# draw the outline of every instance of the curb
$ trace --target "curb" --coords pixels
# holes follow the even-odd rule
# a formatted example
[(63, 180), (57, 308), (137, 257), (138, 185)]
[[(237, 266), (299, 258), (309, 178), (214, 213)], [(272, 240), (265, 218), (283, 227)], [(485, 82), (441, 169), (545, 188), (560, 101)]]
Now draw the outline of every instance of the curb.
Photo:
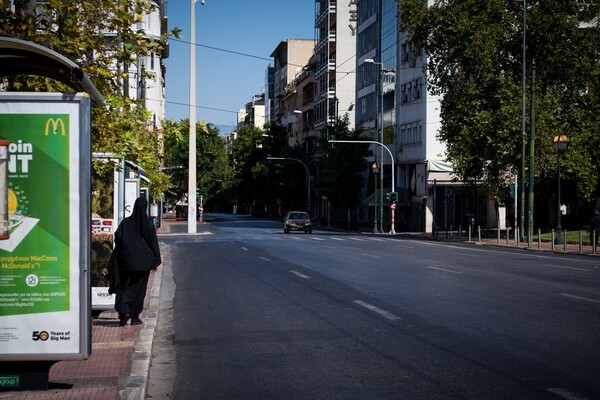
[[(144, 323), (144, 327), (140, 332), (138, 339), (136, 341), (134, 351), (132, 358), (131, 372), (125, 384), (125, 388), (119, 391), (119, 399), (124, 400), (145, 400), (148, 386), (148, 378), (150, 369), (152, 354), (152, 347), (155, 334), (159, 310), (160, 290), (162, 279), (162, 272), (165, 262), (154, 272), (153, 283), (150, 292), (149, 308), (145, 310)], [(163, 247), (161, 244), (161, 253)]]

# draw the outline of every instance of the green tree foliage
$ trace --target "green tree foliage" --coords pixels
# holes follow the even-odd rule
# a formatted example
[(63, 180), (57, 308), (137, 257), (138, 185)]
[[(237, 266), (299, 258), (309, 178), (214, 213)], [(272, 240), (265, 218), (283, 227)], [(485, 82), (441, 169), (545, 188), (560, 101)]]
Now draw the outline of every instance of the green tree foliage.
[[(522, 2), (502, 0), (459, 0), (437, 1), (427, 9), (424, 0), (399, 0), (403, 27), (415, 45), (425, 47), (428, 58), (427, 70), (429, 88), (432, 93), (443, 96), (441, 100), (442, 127), (438, 136), (447, 146), (447, 156), (463, 180), (485, 179), (496, 187), (510, 179), (520, 168), (522, 139), (521, 128)], [(600, 56), (600, 0), (579, 1), (539, 0), (527, 2), (527, 72), (531, 72), (534, 58), (536, 65), (536, 175), (542, 179), (555, 179), (556, 154), (552, 147), (552, 137), (557, 134), (567, 134), (571, 140), (569, 149), (563, 158), (564, 176), (575, 184), (579, 196), (588, 199), (598, 195), (600, 134)], [(527, 133), (529, 133), (529, 99), (531, 75), (528, 75), (528, 91)]]
[[(224, 196), (231, 184), (233, 172), (229, 162), (225, 140), (219, 136), (219, 131), (214, 125), (199, 121), (196, 126), (196, 148), (197, 186), (205, 204), (211, 210), (220, 209)], [(175, 193), (174, 201), (184, 198), (188, 191), (189, 139), (189, 119), (180, 122), (166, 121), (164, 128), (164, 137), (165, 155), (164, 159), (165, 171), (170, 177), (171, 185), (169, 191)]]
[[(331, 144), (325, 138), (321, 143), (321, 158), (319, 184), (320, 193), (328, 197), (333, 203), (347, 209), (353, 209), (359, 205), (361, 188), (365, 185), (364, 173), (368, 168), (366, 157), (371, 154), (368, 144), (355, 144), (339, 143)], [(348, 117), (337, 119), (335, 123), (328, 125), (323, 137), (339, 140), (368, 140), (360, 128), (350, 129)]]
[(239, 128), (236, 139), (232, 143), (231, 155), (235, 173), (235, 193), (234, 202), (248, 209), (242, 211), (254, 212), (256, 208), (265, 207), (268, 202), (270, 185), (269, 170), (266, 163), (269, 139), (266, 135), (265, 131), (253, 126), (247, 125)]
[[(92, 118), (92, 151), (111, 152), (118, 156), (123, 156), (140, 165), (148, 172), (153, 183), (152, 191), (155, 195), (166, 189), (168, 181), (159, 171), (159, 147), (156, 132), (149, 129), (149, 115), (140, 102), (136, 102), (123, 95), (123, 83), (128, 74), (127, 67), (135, 63), (138, 58), (163, 51), (167, 36), (155, 40), (137, 28), (137, 23), (156, 6), (147, 0), (100, 0), (89, 2), (66, 0), (48, 0), (41, 2), (26, 0), (0, 0), (0, 35), (16, 38), (40, 44), (65, 56), (78, 64), (106, 99), (106, 107), (94, 107)], [(45, 77), (13, 76), (0, 82), (5, 91), (52, 91), (73, 92), (70, 88), (57, 81)], [(170, 34), (178, 36), (180, 30), (174, 29)], [(101, 164), (95, 162), (94, 167), (101, 169)], [(147, 78), (151, 76), (150, 72), (144, 71)]]

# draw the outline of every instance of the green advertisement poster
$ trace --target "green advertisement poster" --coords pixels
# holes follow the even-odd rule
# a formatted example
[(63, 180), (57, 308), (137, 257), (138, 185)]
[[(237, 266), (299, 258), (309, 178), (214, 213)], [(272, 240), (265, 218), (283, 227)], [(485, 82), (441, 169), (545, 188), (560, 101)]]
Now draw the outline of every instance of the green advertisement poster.
[(69, 310), (69, 204), (61, 199), (60, 193), (69, 193), (68, 163), (69, 159), (69, 115), (41, 114), (0, 115), (0, 138), (9, 141), (8, 150), (8, 208), (9, 238), (0, 241), (0, 268), (2, 272), (0, 279), (0, 315), (12, 315)]
[(59, 355), (81, 356), (82, 348), (83, 334), (89, 324), (86, 319), (89, 278), (89, 204), (89, 108), (88, 97), (31, 94), (20, 97), (13, 93), (6, 102), (0, 95), (0, 155), (4, 153), (6, 174), (0, 173), (0, 191), (6, 198), (0, 198), (0, 217), (6, 209), (6, 216), (0, 219), (0, 225), (6, 234), (0, 236), (0, 359), (45, 359)]

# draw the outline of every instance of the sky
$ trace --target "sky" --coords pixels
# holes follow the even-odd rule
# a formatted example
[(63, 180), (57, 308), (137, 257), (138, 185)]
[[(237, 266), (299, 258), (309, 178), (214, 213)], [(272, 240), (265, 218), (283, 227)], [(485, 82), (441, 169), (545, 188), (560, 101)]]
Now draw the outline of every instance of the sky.
[[(196, 41), (196, 118), (218, 126), (231, 127), (237, 123), (237, 111), (252, 99), (253, 95), (265, 91), (266, 68), (272, 63), (271, 55), (280, 42), (289, 39), (314, 39), (314, 0), (206, 0), (203, 6), (198, 0), (195, 5)], [(190, 7), (190, 0), (166, 0), (165, 5), (170, 30), (176, 27), (182, 30), (180, 39), (170, 39), (170, 56), (165, 60), (166, 70), (166, 119), (178, 121), (189, 117)]]

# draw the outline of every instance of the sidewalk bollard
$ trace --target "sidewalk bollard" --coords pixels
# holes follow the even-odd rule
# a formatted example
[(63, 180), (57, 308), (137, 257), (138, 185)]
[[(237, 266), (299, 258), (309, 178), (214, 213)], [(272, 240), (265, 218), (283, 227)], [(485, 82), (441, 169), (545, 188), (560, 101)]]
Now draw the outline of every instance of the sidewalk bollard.
[(516, 246), (519, 247), (519, 227), (516, 227), (515, 230), (515, 238)]
[(481, 244), (481, 228), (482, 227), (478, 226), (478, 243)]
[(497, 243), (499, 246), (500, 242), (500, 236), (501, 236), (500, 232), (500, 228), (498, 226), (497, 231)]
[(554, 250), (555, 242), (555, 232), (553, 228), (552, 230), (552, 236), (551, 234), (552, 238), (551, 244), (552, 242), (551, 249), (553, 253), (555, 249)]
[(579, 253), (582, 254), (583, 252), (583, 243), (582, 245), (583, 238), (583, 234), (581, 230), (579, 230)]
[(563, 252), (566, 252), (567, 250), (567, 230), (562, 231), (564, 232), (563, 241)]
[(538, 249), (541, 249), (541, 229), (538, 229)]
[(462, 235), (462, 225), (459, 225), (458, 230), (458, 241), (461, 241)]
[(472, 228), (469, 224), (468, 233), (468, 241), (470, 244), (471, 240)]
[(592, 250), (593, 254), (596, 254), (596, 234), (595, 230), (593, 231), (592, 232)]

